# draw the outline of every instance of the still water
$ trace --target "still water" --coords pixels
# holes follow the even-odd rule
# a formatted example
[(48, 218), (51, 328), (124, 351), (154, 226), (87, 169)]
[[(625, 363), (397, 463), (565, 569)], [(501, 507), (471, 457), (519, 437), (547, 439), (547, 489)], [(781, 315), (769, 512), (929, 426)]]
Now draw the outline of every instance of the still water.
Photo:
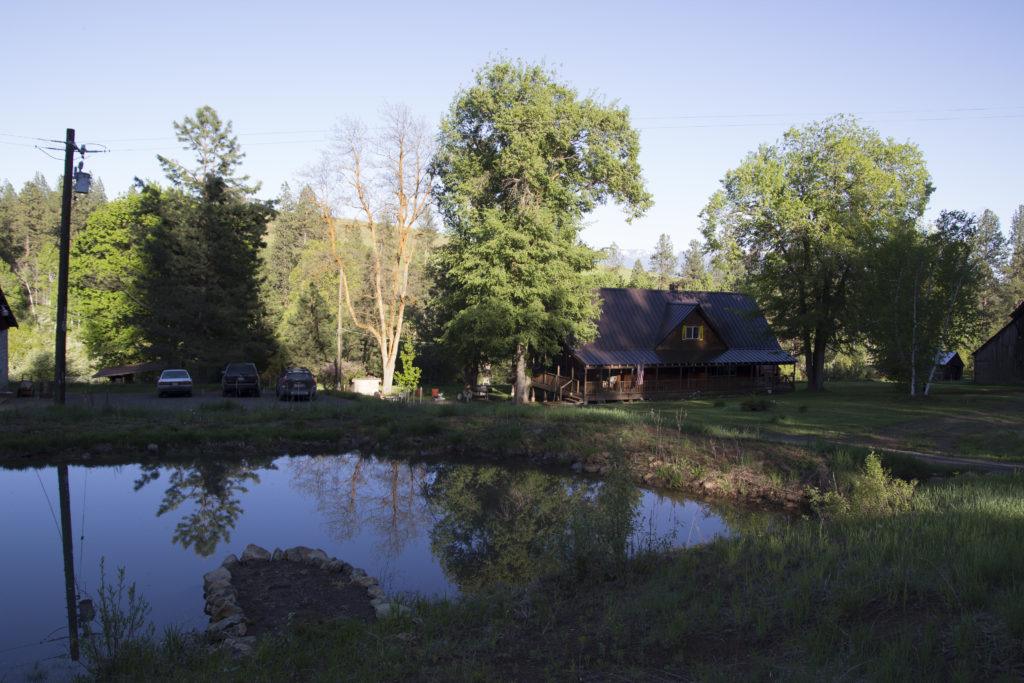
[[(570, 526), (573, 510), (598, 500), (601, 485), (593, 479), (479, 464), (420, 464), (347, 454), (240, 461), (205, 460), (192, 466), (73, 467), (69, 471), (73, 559), (78, 598), (97, 597), (101, 583), (101, 558), (109, 585), (121, 567), (152, 608), (150, 618), (160, 634), (166, 626), (203, 630), (208, 622), (203, 612), (202, 576), (252, 543), (270, 550), (300, 545), (321, 549), (376, 576), (387, 593), (450, 597), (490, 583), (528, 581), (533, 562), (551, 540), (539, 531)], [(56, 678), (77, 668), (69, 662), (57, 469), (0, 470), (0, 680), (21, 680), (38, 664)], [(752, 523), (749, 513), (735, 513), (652, 491), (639, 491), (636, 504), (638, 534), (630, 541), (635, 548), (659, 539), (677, 546), (698, 544)]]

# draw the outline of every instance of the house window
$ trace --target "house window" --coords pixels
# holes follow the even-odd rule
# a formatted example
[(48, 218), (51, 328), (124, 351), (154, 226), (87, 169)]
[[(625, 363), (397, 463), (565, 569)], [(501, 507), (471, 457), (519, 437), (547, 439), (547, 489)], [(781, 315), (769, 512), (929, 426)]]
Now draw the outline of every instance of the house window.
[(703, 340), (703, 325), (695, 326), (688, 326), (690, 325), (684, 327), (683, 334), (683, 340)]

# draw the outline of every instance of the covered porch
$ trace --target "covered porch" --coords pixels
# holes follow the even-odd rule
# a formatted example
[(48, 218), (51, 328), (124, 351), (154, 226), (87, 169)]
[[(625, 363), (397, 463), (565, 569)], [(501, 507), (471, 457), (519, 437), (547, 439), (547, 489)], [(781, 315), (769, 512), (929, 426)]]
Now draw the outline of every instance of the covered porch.
[(533, 387), (536, 397), (546, 400), (582, 403), (678, 398), (697, 398), (702, 396), (747, 393), (770, 393), (793, 390), (795, 365), (789, 364), (794, 370), (788, 373), (783, 372), (780, 364), (721, 364), (717, 365), (667, 366), (600, 366), (570, 367), (568, 374), (562, 374), (560, 368), (540, 372), (533, 377)]

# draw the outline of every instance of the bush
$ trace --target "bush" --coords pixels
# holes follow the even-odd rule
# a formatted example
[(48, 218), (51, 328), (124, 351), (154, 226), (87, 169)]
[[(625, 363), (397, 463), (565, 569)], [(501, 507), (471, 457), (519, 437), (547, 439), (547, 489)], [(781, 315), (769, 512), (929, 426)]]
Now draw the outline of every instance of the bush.
[[(83, 654), (88, 671), (98, 678), (110, 677), (119, 670), (124, 661), (153, 644), (155, 630), (152, 622), (146, 621), (152, 609), (148, 602), (137, 592), (135, 583), (126, 584), (124, 567), (118, 567), (116, 584), (107, 584), (104, 567), (104, 558), (100, 559), (101, 581), (96, 608), (99, 625), (98, 631), (93, 633), (88, 620), (81, 624)], [(126, 597), (128, 604), (121, 604)]]
[[(831, 487), (825, 490), (808, 488), (807, 493), (812, 509), (823, 520), (853, 512), (865, 515), (883, 515), (908, 510), (918, 480), (906, 481), (892, 476), (890, 471), (882, 466), (880, 457), (872, 451), (866, 457), (863, 467), (842, 477), (842, 482), (833, 474)], [(835, 462), (832, 469), (838, 465), (841, 471), (842, 462)]]
[(772, 404), (771, 400), (764, 398), (749, 398), (740, 403), (741, 410), (746, 411), (766, 411), (770, 409)]

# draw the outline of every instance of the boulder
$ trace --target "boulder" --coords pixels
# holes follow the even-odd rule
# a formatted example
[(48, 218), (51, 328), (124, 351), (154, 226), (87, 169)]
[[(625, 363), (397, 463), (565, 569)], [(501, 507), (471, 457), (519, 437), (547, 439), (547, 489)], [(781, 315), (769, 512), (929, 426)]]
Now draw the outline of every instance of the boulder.
[(240, 560), (242, 563), (255, 562), (267, 562), (271, 560), (272, 556), (270, 552), (265, 549), (254, 544), (249, 544), (243, 552)]
[(231, 575), (229, 570), (222, 566), (204, 575), (204, 592), (209, 594), (216, 588), (230, 585), (231, 581)]

